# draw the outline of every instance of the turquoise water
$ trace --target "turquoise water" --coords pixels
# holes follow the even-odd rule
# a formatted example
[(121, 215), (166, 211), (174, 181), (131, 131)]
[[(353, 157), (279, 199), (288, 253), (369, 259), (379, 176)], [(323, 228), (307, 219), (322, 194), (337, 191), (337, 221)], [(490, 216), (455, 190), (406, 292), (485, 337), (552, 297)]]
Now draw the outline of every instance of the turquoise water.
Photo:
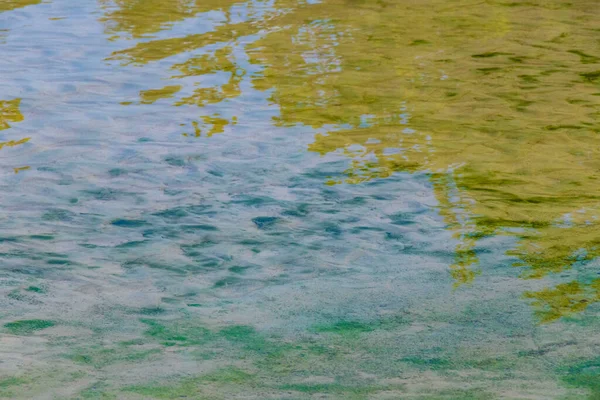
[(0, 0), (0, 389), (1, 399), (600, 399), (598, 221), (600, 102), (600, 5), (595, 1), (445, 1), (275, 0), (271, 1), (115, 0)]

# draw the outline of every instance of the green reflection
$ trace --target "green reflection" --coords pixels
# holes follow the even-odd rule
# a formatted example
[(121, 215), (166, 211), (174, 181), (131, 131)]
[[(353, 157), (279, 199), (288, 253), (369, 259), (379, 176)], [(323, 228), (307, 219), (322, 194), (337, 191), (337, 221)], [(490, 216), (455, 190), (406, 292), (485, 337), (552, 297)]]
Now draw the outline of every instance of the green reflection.
[[(174, 96), (173, 106), (202, 106), (224, 102), (241, 94), (240, 83), (247, 77), (233, 50), (243, 36), (256, 35), (257, 39), (244, 47), (251, 62), (262, 70), (250, 78), (255, 89), (270, 92), (270, 101), (279, 106), (280, 114), (273, 122), (280, 126), (304, 125), (328, 131), (317, 135), (308, 150), (322, 154), (339, 153), (352, 159), (343, 181), (330, 180), (327, 184), (357, 184), (388, 177), (397, 172), (429, 172), (441, 213), (458, 242), (451, 273), (458, 285), (472, 282), (478, 274), (477, 245), (482, 238), (503, 234), (516, 238), (516, 246), (508, 253), (520, 259), (524, 278), (539, 279), (595, 259), (600, 251), (598, 232), (600, 211), (599, 152), (600, 44), (595, 23), (597, 6), (589, 2), (534, 1), (509, 3), (498, 1), (479, 2), (430, 0), (420, 2), (327, 0), (312, 4), (301, 1), (281, 0), (239, 22), (220, 24), (211, 32), (144, 42), (113, 54), (112, 59), (138, 66), (190, 51), (187, 61), (172, 66), (174, 79), (226, 74), (226, 84), (195, 88), (192, 95), (178, 98), (179, 84), (141, 93), (141, 103)], [(166, 24), (209, 9), (225, 11), (232, 4), (179, 2), (160, 18), (147, 17), (160, 14), (163, 6), (131, 1), (118, 1), (119, 8), (105, 18), (111, 29), (137, 36), (164, 28)], [(581, 311), (599, 299), (594, 288), (600, 281), (582, 279), (526, 294), (544, 322)], [(193, 124), (194, 136), (223, 132), (225, 126), (235, 122), (218, 115), (203, 116)], [(199, 55), (190, 53), (210, 45), (211, 49)], [(258, 2), (245, 4), (251, 11), (257, 9)]]

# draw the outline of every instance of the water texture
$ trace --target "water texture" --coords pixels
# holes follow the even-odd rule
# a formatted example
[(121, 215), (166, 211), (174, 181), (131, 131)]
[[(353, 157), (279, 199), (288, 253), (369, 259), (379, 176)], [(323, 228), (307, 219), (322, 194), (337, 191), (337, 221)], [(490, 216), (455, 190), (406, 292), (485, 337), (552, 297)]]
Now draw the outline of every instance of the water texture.
[(0, 399), (600, 399), (600, 3), (595, 0), (249, 0), (0, 0)]

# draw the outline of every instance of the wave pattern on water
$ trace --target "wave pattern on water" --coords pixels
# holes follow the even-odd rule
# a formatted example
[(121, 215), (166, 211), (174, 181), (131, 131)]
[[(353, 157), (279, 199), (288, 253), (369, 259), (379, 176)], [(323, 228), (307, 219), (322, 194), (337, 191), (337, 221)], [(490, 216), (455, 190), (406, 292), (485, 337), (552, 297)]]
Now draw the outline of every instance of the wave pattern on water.
[(466, 1), (256, 0), (244, 1), (154, 0), (1, 1), (1, 28), (0, 183), (3, 195), (0, 240), (0, 352), (0, 398), (215, 398), (301, 398), (380, 399), (405, 398), (594, 398), (600, 395), (597, 320), (600, 301), (598, 169), (600, 50), (597, 1)]

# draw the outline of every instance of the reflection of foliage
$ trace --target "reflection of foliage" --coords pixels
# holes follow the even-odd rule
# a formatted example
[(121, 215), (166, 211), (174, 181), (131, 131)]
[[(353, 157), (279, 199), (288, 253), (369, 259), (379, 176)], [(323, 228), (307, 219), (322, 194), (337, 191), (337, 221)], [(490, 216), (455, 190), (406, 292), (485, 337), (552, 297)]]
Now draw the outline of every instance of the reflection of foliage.
[(172, 98), (182, 87), (178, 85), (174, 85), (172, 86), (167, 86), (160, 89), (155, 89), (145, 90), (140, 92), (141, 104), (151, 104), (161, 99)]
[[(570, 268), (574, 263), (593, 259), (598, 256), (599, 174), (598, 150), (600, 129), (596, 64), (600, 48), (593, 32), (595, 16), (582, 2), (565, 7), (557, 1), (534, 1), (512, 6), (496, 1), (473, 3), (432, 0), (417, 2), (330, 0), (309, 4), (303, 1), (277, 0), (269, 7), (259, 2), (245, 4), (251, 11), (245, 20), (218, 26), (209, 32), (168, 39), (145, 41), (114, 54), (113, 58), (136, 66), (210, 46), (202, 55), (190, 54), (188, 60), (171, 67), (180, 73), (171, 79), (207, 76), (227, 76), (223, 85), (196, 88), (191, 95), (174, 101), (174, 105), (205, 105), (222, 103), (241, 95), (240, 82), (246, 77), (232, 49), (239, 47), (241, 37), (254, 37), (245, 49), (251, 63), (262, 68), (251, 79), (255, 89), (269, 92), (270, 100), (279, 106), (280, 114), (273, 123), (282, 126), (301, 124), (327, 131), (316, 136), (308, 150), (324, 154), (338, 152), (352, 159), (344, 181), (353, 184), (384, 178), (398, 172), (430, 171), (441, 213), (459, 243), (451, 272), (457, 283), (469, 283), (477, 276), (472, 267), (478, 262), (476, 247), (480, 238), (498, 234), (512, 235), (519, 241), (512, 253), (530, 268), (523, 277), (538, 278)], [(128, 24), (115, 25), (135, 36), (165, 27), (160, 20), (139, 30), (133, 16)], [(209, 135), (223, 131), (228, 119), (218, 115), (201, 117)], [(124, 18), (139, 2), (120, 0), (118, 13)], [(557, 286), (555, 295), (567, 301), (570, 295)], [(207, 4), (203, 11), (232, 5)], [(167, 86), (169, 97), (176, 94), (175, 86)], [(202, 129), (196, 121), (194, 135), (199, 136)], [(550, 304), (546, 298), (533, 305)], [(559, 306), (561, 310), (586, 308)], [(411, 15), (411, 23), (399, 23)]]
[(108, 25), (108, 32), (116, 34), (125, 32), (135, 38), (146, 36), (167, 28), (174, 23), (191, 17), (202, 12), (217, 10), (227, 12), (227, 8), (236, 2), (229, 0), (115, 0), (100, 0), (107, 10), (107, 15), (102, 20)]
[(453, 236), (458, 242), (455, 251), (455, 259), (450, 268), (451, 274), (455, 281), (455, 286), (472, 282), (478, 273), (470, 268), (479, 261), (474, 249), (478, 235), (472, 233), (474, 228), (469, 220), (461, 220), (460, 215), (464, 213), (465, 204), (460, 200), (453, 202), (451, 199), (457, 195), (457, 191), (455, 187), (455, 183), (451, 181), (451, 174), (434, 174), (432, 178), (435, 193), (440, 205), (440, 212), (444, 219), (449, 229), (455, 231)]
[(3, 0), (0, 4), (0, 12), (7, 11), (31, 5), (39, 4), (43, 0)]
[(590, 304), (600, 300), (600, 279), (596, 279), (590, 284), (582, 284), (576, 281), (558, 285), (552, 289), (546, 289), (536, 292), (526, 293), (525, 297), (534, 299), (533, 305), (538, 309), (538, 314), (542, 322), (550, 322), (564, 316), (568, 316), (583, 311)]
[(0, 130), (11, 128), (9, 122), (20, 122), (24, 119), (21, 113), (19, 108), (21, 99), (15, 99), (10, 101), (0, 100)]
[[(216, 134), (224, 132), (224, 128), (229, 124), (234, 125), (237, 123), (237, 119), (234, 115), (230, 121), (226, 119), (222, 118), (217, 115), (211, 116), (203, 116), (202, 120), (205, 126), (209, 127), (206, 136), (210, 137), (214, 134)], [(201, 136), (202, 129), (197, 121), (193, 121), (192, 123), (194, 130), (194, 136), (198, 137)], [(185, 136), (189, 136), (186, 132)]]
[[(240, 84), (245, 73), (243, 70), (237, 67), (233, 60), (232, 48), (228, 46), (217, 50), (211, 55), (206, 54), (198, 57), (193, 57), (184, 63), (175, 65), (171, 68), (178, 71), (182, 74), (172, 78), (179, 78), (201, 76), (208, 74), (218, 74), (222, 73), (229, 74), (228, 81), (217, 87), (204, 87), (195, 89), (192, 95), (182, 98), (174, 104), (177, 106), (188, 105), (196, 105), (201, 107), (210, 104), (215, 104), (220, 103), (226, 100), (238, 97), (241, 93)], [(234, 125), (237, 117), (233, 117), (231, 121), (221, 117), (217, 114), (212, 116), (205, 116), (201, 117), (204, 125), (209, 126), (207, 136), (209, 137), (214, 134), (224, 132), (224, 127), (230, 124)], [(200, 136), (201, 130), (197, 121), (192, 123), (195, 131), (194, 136)]]
[(220, 103), (226, 99), (238, 97), (241, 93), (239, 85), (244, 75), (244, 71), (236, 67), (232, 60), (232, 47), (225, 47), (214, 52), (214, 56), (205, 55), (193, 58), (184, 63), (173, 66), (173, 69), (177, 69), (183, 74), (177, 77), (201, 76), (211, 73), (213, 74), (223, 72), (230, 74), (227, 82), (218, 88), (213, 87), (196, 89), (194, 93), (190, 96), (182, 99), (175, 104), (177, 105), (194, 104), (200, 106), (211, 104)]
[[(11, 127), (10, 123), (20, 122), (25, 119), (20, 111), (20, 105), (21, 99), (14, 99), (8, 101), (4, 100), (0, 100), (0, 131)], [(31, 138), (28, 137), (17, 140), (9, 140), (0, 142), (0, 150), (6, 147), (14, 147), (28, 142)], [(30, 169), (30, 166), (14, 167), (13, 170), (16, 173)]]

